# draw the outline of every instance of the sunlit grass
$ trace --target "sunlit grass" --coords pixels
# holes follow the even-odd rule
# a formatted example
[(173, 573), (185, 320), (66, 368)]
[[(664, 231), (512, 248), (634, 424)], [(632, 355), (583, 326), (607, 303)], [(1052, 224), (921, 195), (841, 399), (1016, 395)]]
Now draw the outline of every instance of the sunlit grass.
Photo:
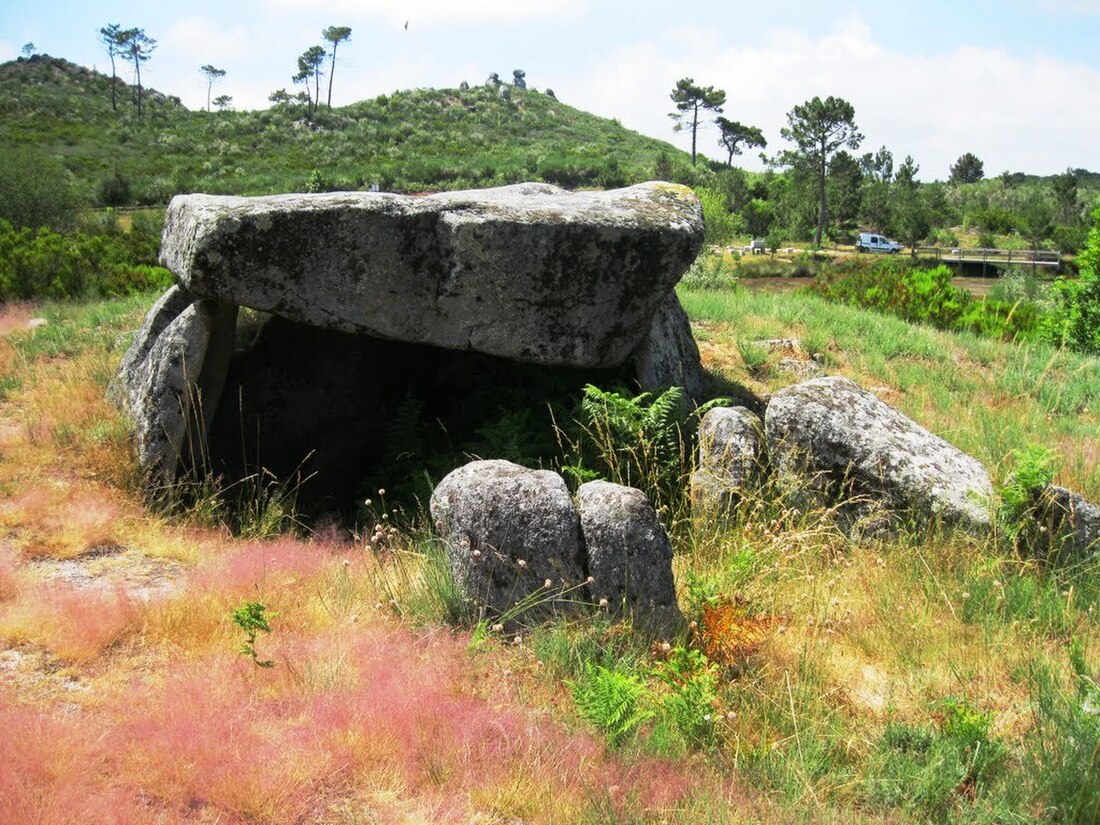
[[(764, 481), (725, 523), (697, 522), (677, 534), (674, 567), (685, 618), (700, 623), (706, 605), (732, 605), (735, 614), (712, 743), (703, 749), (669, 741), (658, 720), (646, 721), (621, 749), (611, 753), (576, 713), (567, 685), (594, 664), (635, 674), (654, 703), (669, 688), (653, 675), (668, 646), (700, 644), (699, 626), (676, 639), (656, 640), (598, 614), (562, 619), (514, 636), (441, 620), (455, 614), (438, 550), (420, 527), (387, 534), (384, 546), (307, 536), (250, 542), (149, 510), (133, 474), (124, 421), (101, 399), (103, 390), (144, 307), (136, 301), (54, 311), (61, 330), (47, 342), (22, 331), (0, 340), (0, 360), (14, 378), (0, 416), (0, 655), (7, 656), (0, 700), (0, 812), (18, 821), (148, 821), (149, 817), (261, 822), (385, 820), (579, 822), (1088, 821), (1095, 787), (1075, 661), (1096, 662), (1100, 572), (1092, 560), (1055, 568), (1018, 556), (1000, 541), (909, 531), (882, 543), (853, 543), (827, 508), (801, 513)], [(737, 344), (765, 338), (801, 337), (805, 351), (822, 351), (829, 371), (845, 373), (1003, 475), (1007, 454), (1032, 440), (1054, 446), (1064, 455), (1057, 479), (1096, 498), (1098, 441), (1093, 428), (1098, 362), (1036, 345), (1018, 347), (924, 329), (798, 295), (772, 296), (718, 290), (681, 296), (700, 331), (705, 362), (713, 372), (766, 393), (795, 380), (775, 366), (750, 371)], [(942, 725), (948, 700), (989, 716), (989, 736), (1006, 754), (981, 781), (967, 786), (957, 750)], [(265, 670), (238, 652), (243, 636), (230, 614), (244, 602), (263, 603), (273, 630), (255, 640), (258, 655), (276, 664)]]
[(827, 372), (847, 375), (940, 436), (981, 460), (998, 480), (1003, 476), (1007, 455), (1031, 442), (1064, 446), (1063, 461), (1056, 481), (1100, 500), (1100, 359), (1035, 343), (1007, 344), (968, 334), (946, 333), (857, 309), (827, 303), (811, 295), (758, 293), (742, 289), (700, 292), (680, 291), (681, 300), (694, 322), (706, 330), (706, 341), (700, 347), (706, 366), (718, 374), (768, 393), (798, 379), (782, 372), (747, 373), (736, 355), (738, 341), (780, 337), (810, 338), (817, 344), (823, 341)]

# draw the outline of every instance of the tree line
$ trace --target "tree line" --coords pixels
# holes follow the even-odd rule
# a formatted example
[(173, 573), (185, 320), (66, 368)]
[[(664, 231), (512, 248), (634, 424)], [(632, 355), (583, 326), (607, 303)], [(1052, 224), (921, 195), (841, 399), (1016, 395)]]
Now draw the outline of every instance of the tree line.
[[(292, 82), (305, 86), (305, 91), (292, 96), (283, 89), (273, 92), (269, 100), (276, 104), (298, 101), (306, 105), (308, 119), (313, 120), (320, 103), (321, 86), (326, 60), (329, 66), (326, 106), (331, 109), (331, 103), (337, 48), (339, 44), (350, 41), (352, 29), (346, 26), (329, 26), (322, 30), (322, 38), (330, 46), (315, 45), (308, 48), (297, 58), (297, 73), (292, 76)], [(142, 116), (142, 98), (141, 65), (149, 60), (157, 46), (157, 41), (147, 35), (144, 29), (136, 27), (124, 28), (119, 23), (111, 23), (99, 29), (99, 40), (108, 55), (111, 66), (111, 94), (112, 110), (117, 111), (117, 72), (116, 59), (122, 59), (132, 63), (134, 75), (133, 101), (138, 118)], [(213, 86), (227, 75), (227, 70), (205, 63), (199, 70), (207, 80), (207, 95), (206, 110), (210, 111), (212, 105), (223, 110), (231, 104), (233, 98), (227, 94), (211, 98)], [(23, 52), (34, 51), (34, 43), (27, 43)]]
[(851, 103), (839, 97), (813, 98), (791, 108), (780, 134), (791, 146), (770, 157), (762, 154), (768, 171), (750, 187), (743, 172), (733, 167), (733, 158), (745, 148), (764, 148), (768, 145), (760, 129), (723, 117), (726, 92), (686, 77), (679, 80), (670, 93), (674, 131), (690, 131), (692, 168), (697, 164), (698, 133), (712, 113), (719, 132), (718, 145), (728, 153), (724, 169), (713, 163), (711, 182), (726, 194), (728, 209), (740, 217), (742, 229), (756, 238), (785, 232), (791, 238), (810, 237), (819, 246), (828, 232), (836, 240), (847, 240), (861, 228), (896, 237), (908, 246), (916, 246), (938, 228), (948, 227), (965, 211), (992, 247), (995, 235), (1016, 232), (1035, 248), (1050, 238), (1072, 252), (1085, 240), (1077, 172), (1070, 170), (1051, 179), (1049, 192), (1022, 186), (1024, 176), (1007, 172), (1001, 176), (1001, 191), (961, 194), (960, 184), (974, 184), (984, 179), (983, 162), (971, 152), (964, 153), (949, 169), (948, 181), (954, 204), (944, 184), (920, 184), (918, 164), (909, 155), (895, 168), (894, 156), (885, 146), (857, 157), (852, 154), (864, 141)]

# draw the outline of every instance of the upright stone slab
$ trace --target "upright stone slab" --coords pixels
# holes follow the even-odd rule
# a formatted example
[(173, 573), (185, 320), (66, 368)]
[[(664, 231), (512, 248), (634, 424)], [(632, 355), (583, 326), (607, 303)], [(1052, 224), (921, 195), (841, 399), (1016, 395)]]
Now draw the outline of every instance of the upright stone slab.
[(551, 471), (533, 471), (504, 460), (474, 461), (448, 474), (435, 489), (429, 505), (433, 523), (446, 551), (451, 571), (463, 594), (480, 608), (500, 617), (515, 613), (517, 605), (526, 600), (535, 606), (516, 617), (520, 621), (542, 618), (555, 609), (570, 609), (573, 603), (584, 599), (583, 587), (587, 578), (579, 518), (563, 479)]
[(267, 311), (308, 324), (415, 343), (482, 352), (529, 363), (584, 367), (620, 366), (649, 333), (653, 317), (702, 246), (702, 217), (698, 200), (686, 186), (654, 182), (613, 191), (572, 193), (540, 183), (418, 197), (371, 193), (341, 193), (248, 198), (204, 195), (176, 196), (168, 208), (161, 259), (195, 295)]
[(692, 401), (699, 405), (705, 398), (705, 383), (700, 362), (699, 351), (691, 331), (690, 322), (674, 291), (670, 290), (652, 318), (648, 332), (634, 352), (636, 376), (641, 389), (648, 391), (675, 386), (681, 386)]
[(594, 600), (605, 604), (611, 615), (631, 614), (638, 624), (656, 629), (672, 629), (679, 619), (672, 568), (672, 549), (667, 533), (644, 493), (636, 489), (604, 481), (592, 481), (582, 485), (577, 492), (577, 504), (592, 582), (590, 588)]
[(739, 499), (753, 475), (759, 471), (764, 458), (764, 426), (759, 417), (745, 407), (716, 407), (707, 411), (700, 423), (698, 434), (698, 451), (697, 468), (691, 477), (690, 484), (693, 514), (699, 518), (712, 518), (725, 516)]
[(885, 503), (891, 510), (907, 512), (918, 518), (983, 532), (991, 528), (989, 507), (994, 493), (990, 478), (981, 464), (842, 376), (813, 379), (784, 389), (773, 395), (767, 407), (765, 425), (769, 458), (773, 467), (786, 474), (818, 474), (834, 494), (863, 496)]
[(218, 404), (232, 350), (236, 308), (216, 301), (198, 300), (184, 289), (174, 286), (154, 305), (124, 358), (118, 374), (110, 389), (111, 398), (134, 422), (134, 443), (139, 465), (157, 484), (175, 481), (188, 433), (197, 434), (207, 426)]
[(1048, 485), (1035, 496), (1029, 521), (1017, 540), (1022, 541), (1021, 550), (1042, 558), (1057, 557), (1064, 562), (1075, 562), (1095, 555), (1100, 548), (1100, 508), (1076, 492), (1057, 485)]

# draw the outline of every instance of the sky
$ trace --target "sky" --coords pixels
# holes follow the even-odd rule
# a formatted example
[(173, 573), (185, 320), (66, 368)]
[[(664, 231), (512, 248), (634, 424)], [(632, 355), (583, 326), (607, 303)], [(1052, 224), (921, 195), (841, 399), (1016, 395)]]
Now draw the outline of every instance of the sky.
[[(965, 151), (981, 157), (988, 177), (1012, 170), (1047, 175), (1073, 168), (1100, 169), (1100, 0), (928, 0), (918, 3), (698, 0), (694, 2), (594, 0), (287, 0), (157, 2), (46, 0), (0, 0), (0, 60), (15, 59), (26, 42), (45, 53), (109, 72), (108, 59), (98, 41), (98, 30), (109, 22), (144, 29), (159, 45), (142, 71), (144, 84), (180, 97), (190, 109), (205, 106), (207, 82), (198, 67), (207, 63), (227, 71), (213, 93), (231, 95), (237, 109), (267, 107), (270, 92), (292, 85), (298, 54), (321, 41), (321, 29), (331, 25), (351, 26), (352, 36), (338, 48), (332, 99), (335, 106), (402, 89), (480, 83), (494, 70), (506, 81), (520, 67), (532, 88), (551, 89), (565, 102), (689, 150), (690, 136), (672, 132), (670, 91), (683, 76), (727, 91), (724, 116), (763, 129), (770, 154), (788, 147), (779, 134), (790, 109), (815, 96), (841, 96), (853, 104), (864, 139), (860, 152), (889, 147), (898, 162), (909, 154), (919, 163), (921, 180), (946, 179), (950, 165)], [(709, 122), (698, 135), (701, 152), (724, 161), (716, 127)], [(763, 168), (755, 151), (737, 161), (747, 169)]]

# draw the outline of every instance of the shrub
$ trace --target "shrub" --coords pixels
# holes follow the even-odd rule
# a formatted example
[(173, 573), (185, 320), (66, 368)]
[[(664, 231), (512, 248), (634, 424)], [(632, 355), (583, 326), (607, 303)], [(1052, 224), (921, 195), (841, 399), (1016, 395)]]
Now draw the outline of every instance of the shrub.
[(1076, 254), (1086, 246), (1088, 235), (1087, 229), (1083, 227), (1076, 227), (1058, 226), (1053, 230), (1052, 237), (1055, 247), (1065, 253)]
[(957, 247), (959, 243), (959, 239), (955, 232), (950, 229), (944, 228), (932, 230), (931, 237), (934, 244), (938, 246), (949, 247)]
[(45, 298), (58, 299), (104, 296), (114, 297), (171, 284), (171, 275), (167, 271), (150, 263), (156, 258), (148, 252), (149, 239), (138, 233), (127, 235), (91, 235), (81, 232), (65, 236), (44, 227), (36, 230), (19, 229), (0, 219), (0, 300)]
[(681, 280), (681, 285), (688, 289), (697, 290), (730, 289), (737, 287), (739, 275), (736, 263), (731, 263), (727, 256), (709, 254), (706, 250), (692, 264)]
[(116, 171), (111, 176), (101, 179), (97, 188), (97, 201), (101, 206), (112, 207), (123, 206), (132, 203), (133, 198), (130, 183), (120, 172)]
[(980, 209), (971, 214), (971, 223), (990, 233), (1001, 234), (1007, 234), (1019, 228), (1019, 217), (1013, 213), (1003, 209), (992, 208)]
[(1075, 280), (1060, 278), (1054, 285), (1051, 292), (1055, 307), (1048, 313), (1042, 325), (1042, 336), (1055, 344), (1086, 352), (1100, 353), (1100, 207), (1092, 215), (1093, 226), (1089, 232), (1084, 251), (1079, 255), (1080, 277)]
[(702, 206), (704, 225), (704, 242), (708, 244), (725, 244), (732, 243), (743, 230), (741, 216), (730, 212), (726, 195), (716, 190), (705, 188), (696, 190)]
[(67, 172), (61, 163), (37, 150), (9, 148), (0, 153), (0, 221), (6, 221), (16, 227), (34, 228), (48, 226), (57, 229), (68, 229), (75, 223), (77, 200)]
[(899, 317), (909, 322), (924, 323), (946, 330), (970, 331), (988, 336), (1008, 339), (1031, 338), (1038, 335), (1039, 309), (1033, 302), (1021, 300), (1011, 303), (989, 298), (979, 301), (967, 291), (952, 285), (952, 271), (943, 265), (930, 269), (919, 268), (904, 260), (880, 259), (872, 262), (854, 261), (839, 265), (816, 279), (811, 289), (827, 300), (874, 310)]

